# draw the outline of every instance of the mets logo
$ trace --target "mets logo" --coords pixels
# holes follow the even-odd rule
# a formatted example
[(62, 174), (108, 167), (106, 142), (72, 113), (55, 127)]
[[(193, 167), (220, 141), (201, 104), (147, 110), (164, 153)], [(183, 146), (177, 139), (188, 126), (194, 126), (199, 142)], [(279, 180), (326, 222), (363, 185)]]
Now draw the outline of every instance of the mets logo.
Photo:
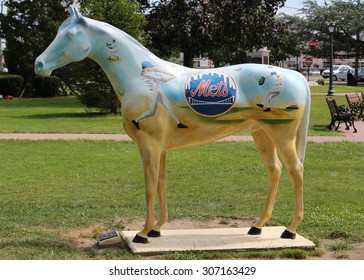
[(213, 117), (221, 115), (229, 111), (237, 100), (237, 88), (235, 82), (231, 76), (225, 73), (216, 71), (213, 71), (191, 75), (186, 79), (184, 89), (185, 98), (191, 109), (197, 113), (204, 116)]

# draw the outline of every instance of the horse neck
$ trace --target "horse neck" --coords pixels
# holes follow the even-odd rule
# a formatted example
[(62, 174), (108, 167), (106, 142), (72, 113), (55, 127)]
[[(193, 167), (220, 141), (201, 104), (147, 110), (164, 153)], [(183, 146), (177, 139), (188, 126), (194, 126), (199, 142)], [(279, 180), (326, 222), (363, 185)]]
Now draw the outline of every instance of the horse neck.
[[(155, 56), (127, 34), (119, 30), (114, 27), (101, 22), (91, 21), (92, 24), (89, 25), (89, 30), (91, 45), (89, 57), (99, 64), (108, 77), (117, 94), (122, 94), (121, 92), (129, 91), (132, 85), (131, 81), (140, 76), (141, 70), (140, 62), (155, 57)], [(107, 48), (106, 43), (112, 43), (115, 39), (115, 44), (118, 51), (115, 52), (115, 56), (119, 56), (120, 59), (110, 60), (110, 49)]]

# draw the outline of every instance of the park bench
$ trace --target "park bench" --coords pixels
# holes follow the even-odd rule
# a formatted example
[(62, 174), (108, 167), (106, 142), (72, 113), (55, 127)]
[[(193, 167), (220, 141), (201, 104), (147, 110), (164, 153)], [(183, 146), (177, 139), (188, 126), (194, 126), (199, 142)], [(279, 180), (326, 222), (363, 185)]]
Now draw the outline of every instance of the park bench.
[(350, 130), (349, 125), (353, 127), (355, 134), (357, 131), (354, 124), (355, 117), (355, 113), (349, 108), (343, 105), (339, 106), (337, 104), (335, 99), (331, 98), (326, 98), (327, 103), (331, 114), (331, 121), (328, 127), (331, 130), (337, 120), (338, 124), (335, 129), (337, 131), (340, 125), (340, 124), (344, 122), (346, 126), (346, 130)]
[(356, 115), (358, 115), (358, 118), (362, 118), (364, 121), (363, 111), (364, 107), (364, 103), (362, 99), (361, 101), (359, 94), (357, 93), (349, 93), (345, 95), (348, 105), (352, 112)]

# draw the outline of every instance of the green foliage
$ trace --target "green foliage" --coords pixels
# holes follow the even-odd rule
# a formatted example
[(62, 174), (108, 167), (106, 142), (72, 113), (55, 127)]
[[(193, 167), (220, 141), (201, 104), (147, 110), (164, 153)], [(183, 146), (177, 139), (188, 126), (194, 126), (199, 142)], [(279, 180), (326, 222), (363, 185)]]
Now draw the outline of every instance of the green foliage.
[(335, 258), (340, 259), (348, 259), (349, 257), (350, 256), (346, 253), (336, 253), (335, 256)]
[[(120, 103), (116, 96), (108, 79), (98, 64), (88, 59), (79, 63), (69, 66), (73, 73), (72, 77), (68, 77), (72, 86), (77, 93), (80, 99), (87, 107), (96, 108), (102, 112), (118, 113), (120, 107)], [(139, 5), (137, 1), (121, 0), (112, 1), (106, 0), (94, 0), (90, 1), (81, 0), (80, 3), (82, 12), (85, 16), (106, 22), (124, 31), (141, 42), (142, 44), (149, 45), (149, 37), (144, 31), (144, 27), (146, 23), (145, 16), (141, 13)]]
[(317, 80), (317, 84), (321, 85), (322, 86), (326, 85), (325, 84), (325, 79), (321, 78)]
[(344, 238), (348, 238), (350, 237), (350, 233), (346, 232), (348, 231), (342, 230), (333, 230), (333, 231), (329, 233), (328, 238), (333, 239)]
[(59, 95), (60, 91), (60, 86), (61, 82), (59, 78), (57, 77), (51, 76), (53, 77), (36, 77), (33, 83), (34, 89), (34, 97), (55, 97)]
[(110, 83), (102, 69), (93, 60), (87, 59), (73, 66), (74, 71), (80, 74), (75, 74), (72, 78), (78, 77), (78, 80), (76, 84), (76, 95), (79, 99), (86, 107), (90, 108), (94, 108), (101, 112), (117, 114), (120, 110), (120, 102), (117, 97)]
[(4, 96), (8, 95), (15, 96), (15, 97), (19, 96), (20, 92), (23, 82), (23, 77), (19, 75), (2, 75), (4, 74), (0, 75), (0, 94)]
[(205, 53), (214, 60), (215, 65), (226, 63), (235, 63), (242, 62), (244, 56), (239, 55), (246, 50), (256, 49), (278, 43), (279, 34), (283, 31), (280, 24), (275, 17), (278, 7), (284, 4), (284, 1), (277, 0), (261, 1), (256, 1), (246, 0), (242, 1), (212, 0), (208, 1), (200, 0), (188, 0), (190, 1), (176, 0), (172, 1), (166, 0), (155, 1), (149, 13), (148, 20), (149, 18), (148, 30), (151, 34), (154, 48), (158, 50), (160, 55), (167, 56), (172, 52), (178, 50), (184, 52), (184, 65), (192, 67), (194, 57), (201, 53)]
[(106, 22), (122, 30), (141, 42), (142, 44), (146, 45), (149, 43), (149, 39), (148, 35), (144, 31), (144, 27), (146, 24), (146, 20), (144, 14), (142, 14), (140, 10), (140, 6), (137, 1), (133, 0), (116, 0), (112, 1), (106, 0), (80, 0), (81, 10), (84, 15), (98, 20)]
[(349, 250), (351, 247), (351, 245), (346, 242), (337, 241), (337, 242), (332, 243), (327, 246), (329, 251), (336, 251)]
[(34, 62), (37, 56), (40, 55), (51, 42), (57, 31), (59, 24), (65, 19), (67, 14), (65, 9), (62, 4), (67, 4), (74, 1), (68, 0), (63, 1), (41, 0), (34, 1), (30, 0), (16, 1), (18, 0), (7, 0), (5, 4), (7, 7), (7, 15), (0, 15), (1, 27), (0, 33), (2, 38), (6, 40), (6, 49), (4, 50), (5, 60), (10, 73), (23, 76), (25, 83), (32, 82), (35, 76), (34, 71)]
[(284, 250), (279, 254), (280, 258), (289, 259), (305, 259), (308, 255), (307, 251), (302, 250), (298, 249), (288, 249)]
[(298, 17), (281, 14), (277, 18), (281, 25), (283, 30), (285, 30), (278, 35), (279, 40), (268, 46), (271, 51), (270, 56), (272, 62), (277, 61), (281, 61), (286, 60), (290, 56), (299, 56), (306, 51), (305, 44), (305, 40), (307, 40), (297, 28), (301, 26), (302, 19), (298, 18)]
[[(304, 2), (304, 6), (301, 12), (302, 18), (295, 17), (297, 22), (293, 22), (292, 27), (297, 35), (301, 37), (302, 45), (307, 46), (303, 49), (303, 53), (318, 57), (328, 57), (330, 44), (329, 43), (330, 37), (327, 30), (328, 24), (335, 23), (336, 29), (333, 36), (335, 49), (334, 56), (339, 53), (342, 57), (341, 51), (345, 52), (350, 57), (355, 57), (359, 59), (362, 53), (364, 30), (364, 2), (355, 0), (345, 0), (325, 1), (325, 5), (321, 5), (316, 1), (308, 0)], [(318, 46), (314, 48), (307, 48), (308, 41), (314, 41), (318, 42)]]

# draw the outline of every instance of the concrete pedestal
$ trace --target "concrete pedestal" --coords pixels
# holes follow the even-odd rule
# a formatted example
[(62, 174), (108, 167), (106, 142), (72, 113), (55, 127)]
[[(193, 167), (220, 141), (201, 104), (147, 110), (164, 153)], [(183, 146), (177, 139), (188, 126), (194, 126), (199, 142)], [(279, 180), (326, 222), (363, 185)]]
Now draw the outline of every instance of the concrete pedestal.
[(315, 249), (314, 243), (297, 234), (296, 239), (292, 240), (288, 239), (281, 239), (280, 236), (286, 227), (276, 226), (278, 227), (264, 227), (261, 235), (257, 236), (248, 235), (247, 233), (250, 228), (226, 228), (204, 229), (168, 230), (162, 230), (162, 236), (158, 238), (148, 238), (149, 243), (145, 244), (132, 243), (132, 240), (138, 231), (123, 231), (121, 234), (133, 253), (146, 254), (156, 254), (174, 251), (240, 251), (274, 249), (292, 248), (309, 249)]

